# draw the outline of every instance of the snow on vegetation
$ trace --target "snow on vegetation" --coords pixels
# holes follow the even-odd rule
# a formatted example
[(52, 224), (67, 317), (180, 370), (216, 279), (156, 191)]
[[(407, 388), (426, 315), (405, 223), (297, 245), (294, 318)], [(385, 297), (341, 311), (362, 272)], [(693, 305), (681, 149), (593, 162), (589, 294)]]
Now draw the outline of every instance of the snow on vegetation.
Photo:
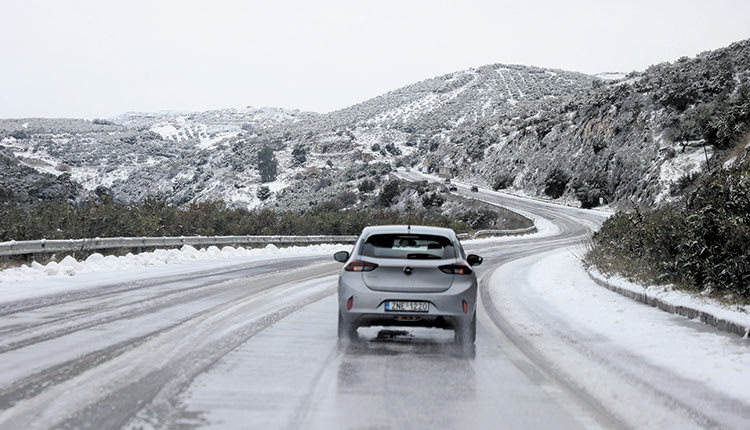
[(661, 164), (659, 174), (659, 180), (662, 186), (660, 195), (655, 199), (657, 203), (662, 201), (668, 198), (670, 194), (670, 185), (675, 183), (685, 177), (702, 172), (706, 163), (707, 158), (710, 158), (713, 154), (713, 149), (696, 145), (701, 142), (690, 142), (691, 146), (684, 146), (679, 144), (667, 149), (675, 152), (675, 156)]
[(163, 138), (170, 139), (174, 138), (178, 135), (179, 131), (174, 125), (167, 123), (160, 123), (151, 127), (150, 130), (158, 134)]
[(601, 72), (603, 73), (598, 73), (594, 75), (594, 76), (603, 80), (607, 80), (616, 81), (623, 80), (627, 75), (627, 73), (617, 72)]

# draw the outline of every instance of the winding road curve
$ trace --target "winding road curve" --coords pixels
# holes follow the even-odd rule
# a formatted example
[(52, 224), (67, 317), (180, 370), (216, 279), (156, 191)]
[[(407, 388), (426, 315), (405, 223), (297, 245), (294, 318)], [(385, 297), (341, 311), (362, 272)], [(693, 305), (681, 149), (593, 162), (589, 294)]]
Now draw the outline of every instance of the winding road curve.
[[(463, 186), (459, 192), (533, 216), (548, 234), (499, 242), (485, 241), (471, 245), (470, 249), (486, 258), (478, 270), (481, 285), (476, 348), (471, 351), (456, 349), (451, 332), (425, 329), (403, 330), (360, 329), (360, 340), (346, 345), (336, 340), (336, 275), (340, 267), (330, 256), (274, 260), (134, 282), (123, 282), (20, 302), (0, 303), (0, 429), (105, 428), (527, 428), (539, 429), (624, 428), (667, 424), (674, 428), (739, 427), (749, 419), (746, 407), (717, 395), (701, 402), (703, 388), (590, 341), (551, 311), (540, 310), (533, 295), (523, 288), (523, 269), (508, 274), (505, 263), (538, 258), (555, 249), (580, 245), (605, 218), (602, 214), (482, 191), (470, 194)], [(591, 376), (581, 378), (582, 366)]]

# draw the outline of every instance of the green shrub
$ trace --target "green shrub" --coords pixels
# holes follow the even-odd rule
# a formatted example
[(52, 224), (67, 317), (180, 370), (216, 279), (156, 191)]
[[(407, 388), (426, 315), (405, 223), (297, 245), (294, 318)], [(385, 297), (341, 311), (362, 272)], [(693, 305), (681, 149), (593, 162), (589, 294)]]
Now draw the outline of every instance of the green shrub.
[(427, 208), (436, 207), (440, 207), (445, 203), (445, 198), (437, 193), (428, 193), (430, 194), (425, 193), (422, 198), (422, 203), (423, 207)]
[(498, 190), (505, 189), (511, 186), (516, 178), (512, 175), (507, 173), (501, 173), (496, 176), (492, 186), (494, 190)]
[(30, 137), (28, 133), (24, 130), (17, 130), (10, 133), (10, 136), (16, 139), (27, 139)]
[(599, 177), (595, 177), (584, 181), (575, 181), (572, 185), (576, 196), (581, 203), (581, 207), (586, 209), (599, 206), (606, 199), (605, 188), (605, 184), (603, 179)]
[(367, 193), (372, 192), (375, 188), (376, 185), (374, 181), (367, 179), (366, 179), (361, 182), (360, 182), (358, 186), (358, 190), (363, 193)]
[(459, 216), (459, 219), (473, 229), (484, 229), (492, 227), (499, 217), (498, 213), (493, 210), (484, 208), (476, 210), (469, 210)]
[(570, 175), (565, 171), (560, 168), (554, 168), (549, 174), (546, 179), (544, 193), (549, 196), (555, 199), (561, 197), (564, 193), (568, 183), (570, 180)]
[(318, 204), (303, 212), (262, 209), (251, 211), (244, 209), (229, 208), (223, 201), (195, 202), (179, 207), (151, 198), (139, 204), (129, 205), (119, 204), (106, 196), (101, 199), (76, 206), (66, 202), (55, 201), (26, 206), (0, 206), (0, 241), (108, 237), (220, 235), (282, 235), (342, 234), (357, 235), (366, 225), (401, 224), (407, 223), (448, 227), (460, 232), (468, 231), (467, 224), (446, 216), (424, 213), (401, 214), (396, 211), (380, 209), (343, 210), (341, 201), (329, 201)]
[(382, 207), (389, 207), (393, 202), (396, 197), (400, 194), (401, 190), (400, 184), (398, 180), (391, 180), (385, 184), (378, 195), (378, 201)]
[(307, 152), (301, 144), (296, 144), (291, 153), (293, 162), (293, 166), (299, 166), (304, 164), (307, 160)]
[(750, 161), (741, 165), (715, 172), (703, 180), (682, 209), (671, 205), (652, 211), (629, 213), (619, 212), (604, 222), (601, 229), (594, 235), (592, 248), (586, 258), (604, 271), (617, 273), (646, 282), (671, 283), (679, 288), (708, 293), (721, 297), (750, 302)]
[(256, 196), (262, 201), (267, 200), (271, 195), (271, 191), (269, 187), (267, 186), (260, 186), (256, 192)]
[(337, 194), (336, 200), (344, 206), (349, 206), (354, 204), (358, 201), (358, 197), (356, 193), (352, 191), (347, 190), (343, 190)]

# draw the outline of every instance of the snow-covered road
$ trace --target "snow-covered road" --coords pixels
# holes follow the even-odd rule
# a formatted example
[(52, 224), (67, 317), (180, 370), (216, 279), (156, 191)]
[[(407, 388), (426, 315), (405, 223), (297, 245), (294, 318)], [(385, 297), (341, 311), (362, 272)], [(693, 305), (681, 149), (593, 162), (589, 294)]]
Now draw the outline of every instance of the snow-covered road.
[(533, 216), (540, 231), (527, 237), (469, 241), (465, 247), (485, 257), (485, 263), (477, 268), (481, 280), (476, 349), (469, 353), (455, 348), (452, 332), (425, 329), (403, 330), (360, 329), (360, 340), (350, 344), (337, 343), (335, 285), (338, 266), (331, 258), (334, 247), (245, 252), (212, 250), (212, 256), (164, 254), (157, 266), (146, 257), (122, 265), (112, 261), (106, 271), (96, 262), (50, 274), (41, 269), (0, 273), (0, 428), (428, 428), (746, 428), (750, 420), (750, 348), (747, 341), (628, 300), (592, 283), (578, 263), (581, 241), (603, 220), (602, 214), (496, 194), (466, 193)]

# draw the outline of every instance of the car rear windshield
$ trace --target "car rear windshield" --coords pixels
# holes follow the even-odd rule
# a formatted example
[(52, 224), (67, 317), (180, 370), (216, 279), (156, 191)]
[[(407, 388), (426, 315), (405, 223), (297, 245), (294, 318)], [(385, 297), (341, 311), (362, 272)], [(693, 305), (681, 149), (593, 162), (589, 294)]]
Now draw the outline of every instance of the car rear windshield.
[(362, 255), (370, 257), (381, 258), (420, 259), (447, 259), (456, 257), (455, 247), (449, 238), (443, 236), (433, 235), (407, 234), (377, 234), (369, 237), (364, 244), (362, 250)]

